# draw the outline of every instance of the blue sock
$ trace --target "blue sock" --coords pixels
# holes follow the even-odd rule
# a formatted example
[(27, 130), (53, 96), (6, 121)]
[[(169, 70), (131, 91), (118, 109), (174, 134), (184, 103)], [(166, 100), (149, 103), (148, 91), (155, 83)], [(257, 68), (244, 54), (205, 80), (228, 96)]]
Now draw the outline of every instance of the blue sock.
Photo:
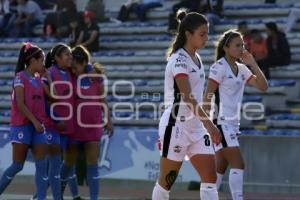
[(47, 165), (47, 160), (45, 157), (44, 159), (36, 160), (35, 161), (36, 170), (35, 179), (37, 194), (37, 199), (40, 200), (45, 200), (46, 198), (47, 190), (48, 186), (48, 182)]
[(61, 179), (61, 188), (62, 186), (61, 190), (62, 188), (61, 192), (61, 195), (62, 197), (67, 183), (71, 168), (71, 166), (67, 166), (63, 161), (63, 163), (61, 167), (60, 177)]
[(71, 168), (69, 175), (68, 183), (69, 187), (70, 190), (73, 198), (75, 198), (79, 196), (78, 185), (78, 184), (75, 165)]
[(13, 162), (5, 171), (2, 176), (0, 180), (0, 196), (6, 188), (10, 183), (15, 175), (23, 169), (24, 162), (19, 162), (13, 161)]
[(88, 165), (87, 168), (87, 180), (89, 188), (90, 194), (90, 200), (96, 200), (98, 199), (99, 189), (99, 176), (98, 165), (96, 164), (92, 165)]
[(61, 156), (59, 155), (53, 155), (55, 156), (51, 156), (47, 157), (49, 158), (49, 180), (52, 191), (53, 199), (56, 200), (61, 200), (61, 187), (60, 176), (61, 160)]

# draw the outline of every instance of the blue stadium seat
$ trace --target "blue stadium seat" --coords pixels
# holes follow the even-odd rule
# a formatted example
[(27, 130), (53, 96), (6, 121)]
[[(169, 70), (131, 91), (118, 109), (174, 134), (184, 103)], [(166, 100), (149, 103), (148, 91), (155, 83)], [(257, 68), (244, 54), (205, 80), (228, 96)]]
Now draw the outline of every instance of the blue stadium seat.
[(268, 82), (270, 87), (285, 86), (295, 86), (296, 82), (295, 80), (269, 80)]
[(262, 102), (262, 97), (260, 96), (244, 96), (243, 99), (243, 103), (250, 102)]
[(272, 115), (270, 117), (271, 120), (300, 120), (300, 114), (294, 113), (286, 113), (282, 114), (278, 114)]
[(150, 86), (160, 86), (164, 83), (162, 81), (158, 80), (151, 80), (147, 82), (147, 85)]
[(135, 79), (137, 80), (133, 80), (134, 85), (137, 86), (146, 86), (147, 85), (147, 81), (145, 80), (139, 79)]

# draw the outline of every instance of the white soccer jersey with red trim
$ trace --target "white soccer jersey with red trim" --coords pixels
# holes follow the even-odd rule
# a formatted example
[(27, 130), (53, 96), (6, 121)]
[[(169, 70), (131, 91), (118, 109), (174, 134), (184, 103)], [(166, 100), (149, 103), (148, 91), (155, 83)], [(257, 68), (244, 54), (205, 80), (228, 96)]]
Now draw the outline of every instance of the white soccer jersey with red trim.
[(174, 125), (178, 120), (182, 122), (190, 121), (193, 126), (198, 129), (203, 127), (202, 123), (196, 118), (192, 112), (183, 101), (182, 97), (175, 81), (175, 77), (182, 76), (187, 76), (189, 80), (193, 96), (201, 104), (203, 100), (203, 96), (205, 79), (204, 67), (201, 60), (200, 56), (197, 54), (199, 60), (200, 66), (195, 63), (187, 52), (182, 48), (181, 48), (169, 57), (165, 72), (164, 87), (164, 99), (165, 111), (162, 116), (160, 122), (160, 126)]
[(215, 99), (218, 110), (218, 124), (230, 123), (231, 124), (239, 125), (240, 115), (240, 110), (243, 96), (244, 88), (248, 81), (254, 76), (247, 66), (243, 64), (236, 62), (238, 69), (238, 73), (239, 74), (235, 75), (232, 70), (225, 58), (223, 57), (215, 63), (210, 67), (210, 71), (208, 79), (218, 84), (218, 89), (216, 93)]

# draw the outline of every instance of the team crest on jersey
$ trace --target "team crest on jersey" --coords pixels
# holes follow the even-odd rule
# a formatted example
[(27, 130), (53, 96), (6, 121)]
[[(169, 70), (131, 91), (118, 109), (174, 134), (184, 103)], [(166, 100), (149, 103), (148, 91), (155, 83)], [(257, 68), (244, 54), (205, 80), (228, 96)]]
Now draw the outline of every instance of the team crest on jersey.
[(241, 77), (243, 81), (246, 79), (244, 74), (242, 74)]
[(174, 152), (176, 153), (180, 153), (182, 149), (182, 147), (178, 145), (175, 145), (174, 148)]
[(48, 134), (47, 138), (48, 140), (52, 140), (53, 136), (52, 138), (52, 134)]
[(23, 132), (19, 132), (18, 134), (18, 138), (21, 139), (24, 137), (24, 133)]

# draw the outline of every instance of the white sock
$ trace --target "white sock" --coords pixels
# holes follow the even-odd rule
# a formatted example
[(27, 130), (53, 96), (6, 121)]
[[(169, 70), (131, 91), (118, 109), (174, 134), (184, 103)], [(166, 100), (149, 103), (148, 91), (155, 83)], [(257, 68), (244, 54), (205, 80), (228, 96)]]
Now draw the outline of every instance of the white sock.
[(232, 169), (230, 170), (229, 179), (229, 184), (233, 200), (243, 200), (243, 178), (244, 170), (240, 169)]
[(218, 194), (217, 187), (216, 189), (216, 184), (212, 183), (201, 183), (200, 192), (200, 199), (203, 200), (217, 200), (219, 199)]
[(217, 179), (216, 184), (217, 190), (219, 190), (222, 182), (222, 177), (223, 179), (224, 174), (217, 173)]
[(169, 200), (169, 191), (166, 190), (157, 183), (156, 184), (153, 190), (152, 196), (152, 200)]

